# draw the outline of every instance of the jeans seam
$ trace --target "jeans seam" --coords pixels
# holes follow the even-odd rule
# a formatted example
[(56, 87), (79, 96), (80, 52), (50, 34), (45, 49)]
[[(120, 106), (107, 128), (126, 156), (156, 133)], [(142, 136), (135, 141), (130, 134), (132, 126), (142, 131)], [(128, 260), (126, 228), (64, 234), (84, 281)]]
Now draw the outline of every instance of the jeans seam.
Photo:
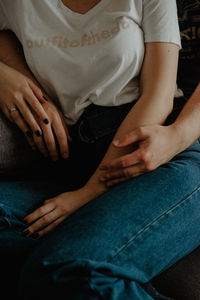
[(166, 215), (170, 213), (175, 209), (184, 203), (189, 199), (196, 193), (200, 190), (200, 186), (197, 186), (193, 191), (192, 193), (191, 193), (187, 196), (174, 205), (169, 209), (164, 212), (164, 213), (157, 217), (150, 223), (145, 226), (141, 229), (133, 236), (122, 246), (121, 247), (117, 252), (108, 259), (103, 262), (110, 262), (115, 258), (124, 250), (139, 236), (148, 229), (151, 225), (155, 224), (158, 220), (162, 218)]

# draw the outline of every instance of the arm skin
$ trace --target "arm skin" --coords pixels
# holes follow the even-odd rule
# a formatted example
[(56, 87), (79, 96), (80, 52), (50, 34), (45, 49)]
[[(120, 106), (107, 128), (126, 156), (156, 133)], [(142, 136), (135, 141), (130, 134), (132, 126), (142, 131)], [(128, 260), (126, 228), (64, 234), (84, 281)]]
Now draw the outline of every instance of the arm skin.
[[(141, 73), (141, 79), (140, 84), (141, 92), (141, 96), (125, 118), (118, 130), (114, 138), (115, 139), (119, 139), (133, 130), (139, 127), (152, 124), (163, 124), (170, 112), (172, 112), (174, 95), (176, 84), (178, 57), (179, 49), (177, 45), (168, 43), (147, 43), (144, 61)], [(92, 198), (96, 197), (107, 190), (106, 184), (100, 182), (99, 177), (101, 177), (102, 171), (98, 168), (86, 185)], [(131, 145), (127, 147), (117, 148), (112, 143), (102, 161), (101, 165), (110, 160), (120, 157), (133, 151), (136, 145)], [(145, 159), (145, 157), (141, 157), (141, 161)]]
[[(191, 97), (179, 115), (175, 122), (168, 126), (156, 125), (152, 125), (140, 127), (130, 132), (118, 141), (113, 141), (113, 145), (120, 148), (126, 147), (137, 142), (139, 146), (137, 150), (130, 153), (130, 154), (121, 156), (121, 157), (102, 164), (100, 169), (105, 171), (99, 179), (109, 187), (137, 176), (141, 175), (146, 172), (152, 171), (171, 160), (176, 155), (184, 150), (196, 141), (200, 135), (200, 84), (199, 84)], [(139, 160), (143, 156), (143, 161)]]
[(191, 97), (178, 117), (173, 126), (177, 132), (177, 133), (180, 137), (181, 142), (180, 151), (182, 151), (188, 147), (196, 140), (200, 137), (200, 83), (199, 83), (196, 89)]

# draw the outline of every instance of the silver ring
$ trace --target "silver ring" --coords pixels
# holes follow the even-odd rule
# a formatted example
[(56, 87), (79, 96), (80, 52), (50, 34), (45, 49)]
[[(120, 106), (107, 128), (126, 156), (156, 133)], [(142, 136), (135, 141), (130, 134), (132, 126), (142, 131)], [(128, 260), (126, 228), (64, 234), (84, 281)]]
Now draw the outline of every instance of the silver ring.
[(10, 113), (17, 110), (15, 107), (11, 107), (10, 109), (8, 106), (8, 109)]

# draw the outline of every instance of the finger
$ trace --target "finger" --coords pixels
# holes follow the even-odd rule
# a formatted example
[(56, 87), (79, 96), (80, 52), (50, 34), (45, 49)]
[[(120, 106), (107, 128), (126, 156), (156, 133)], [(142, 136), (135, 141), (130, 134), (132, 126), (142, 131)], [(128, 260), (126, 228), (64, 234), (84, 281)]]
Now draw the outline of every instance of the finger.
[(43, 127), (43, 136), (45, 143), (47, 149), (51, 158), (55, 161), (59, 159), (59, 156), (56, 144), (54, 135), (51, 127), (49, 123), (49, 126), (47, 126)]
[(50, 224), (45, 228), (39, 231), (37, 234), (38, 235), (37, 238), (39, 238), (45, 235), (59, 225), (66, 217), (64, 216), (62, 217), (61, 217), (56, 220), (52, 223)]
[(32, 235), (36, 232), (40, 230), (53, 222), (60, 217), (61, 217), (61, 212), (57, 209), (55, 209), (42, 216), (34, 222), (30, 226), (25, 229), (26, 235), (28, 237)]
[(55, 209), (55, 202), (53, 201), (51, 202), (49, 202), (40, 207), (33, 212), (26, 216), (23, 220), (25, 223), (29, 225), (41, 217), (45, 215)]
[(41, 103), (42, 104), (47, 102), (48, 100), (46, 94), (45, 96), (41, 89), (30, 80), (28, 80), (28, 83), (34, 94)]
[(127, 181), (128, 179), (124, 177), (120, 178), (114, 179), (113, 180), (106, 182), (106, 185), (107, 187), (111, 187), (123, 182)]
[(21, 114), (26, 121), (29, 126), (32, 130), (32, 132), (38, 136), (42, 134), (41, 129), (33, 114), (28, 106), (25, 101), (21, 98), (20, 101), (17, 102), (17, 107), (19, 110)]
[(59, 115), (64, 129), (69, 142), (73, 141), (72, 140), (71, 135), (70, 137), (69, 131), (66, 124), (62, 113), (58, 110)]
[(50, 155), (49, 154), (45, 144), (45, 142), (42, 135), (38, 133), (38, 135), (33, 135), (34, 142), (36, 146), (43, 156), (46, 158)]
[(12, 119), (13, 123), (15, 123), (20, 129), (24, 134), (27, 141), (33, 150), (35, 150), (36, 149), (32, 134), (31, 130), (30, 129), (23, 118), (18, 110), (16, 110), (11, 113), (10, 114), (10, 118)]
[(31, 108), (34, 111), (41, 121), (43, 121), (46, 125), (48, 121), (49, 122), (47, 113), (46, 113), (41, 104), (34, 94), (32, 90), (28, 90), (30, 91), (25, 95), (24, 96), (25, 101), (26, 101)]
[(142, 162), (131, 167), (126, 168), (117, 170), (115, 171), (105, 173), (101, 176), (99, 177), (100, 181), (105, 182), (115, 179), (123, 178), (127, 178), (127, 179), (135, 177), (139, 173), (141, 173), (145, 171), (144, 164), (143, 166)]
[(69, 157), (69, 155), (68, 138), (66, 134), (66, 132), (65, 128), (64, 128), (60, 118), (56, 118), (53, 122), (52, 125), (54, 132), (55, 135), (59, 145), (61, 156), (65, 159)]
[(136, 175), (130, 178), (124, 177), (118, 178), (108, 181), (105, 183), (107, 187), (111, 187), (123, 182), (124, 182), (131, 179), (132, 178), (138, 177), (139, 176), (145, 173), (143, 172), (137, 172), (139, 173), (135, 174)]
[(141, 156), (141, 152), (140, 148), (131, 153), (109, 161), (101, 164), (99, 168), (101, 169), (99, 170), (114, 170), (128, 167), (132, 165), (134, 165), (140, 162)]
[(138, 141), (143, 139), (148, 136), (147, 131), (145, 127), (146, 126), (137, 128), (129, 133), (125, 135), (125, 136), (118, 140), (114, 140), (113, 143), (114, 146), (119, 147), (124, 147), (134, 143)]
[(8, 119), (10, 122), (15, 123), (11, 116), (10, 111), (9, 113), (8, 107), (14, 107), (15, 105), (11, 103), (10, 104), (4, 105), (1, 106), (1, 109), (4, 114)]

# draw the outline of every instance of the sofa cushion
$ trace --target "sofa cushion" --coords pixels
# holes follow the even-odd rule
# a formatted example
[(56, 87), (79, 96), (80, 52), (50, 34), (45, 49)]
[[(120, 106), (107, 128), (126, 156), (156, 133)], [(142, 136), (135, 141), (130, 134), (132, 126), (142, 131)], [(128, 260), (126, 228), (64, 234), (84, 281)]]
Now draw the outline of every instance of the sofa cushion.
[(200, 246), (194, 250), (194, 251), (183, 258), (177, 262), (172, 266), (168, 269), (158, 275), (151, 280), (152, 285), (161, 293), (176, 300), (200, 300)]
[(9, 121), (0, 110), (0, 178), (5, 179), (19, 176), (31, 168), (35, 166), (44, 162), (44, 158), (42, 156), (39, 151), (33, 151), (26, 140), (25, 136), (17, 126)]

